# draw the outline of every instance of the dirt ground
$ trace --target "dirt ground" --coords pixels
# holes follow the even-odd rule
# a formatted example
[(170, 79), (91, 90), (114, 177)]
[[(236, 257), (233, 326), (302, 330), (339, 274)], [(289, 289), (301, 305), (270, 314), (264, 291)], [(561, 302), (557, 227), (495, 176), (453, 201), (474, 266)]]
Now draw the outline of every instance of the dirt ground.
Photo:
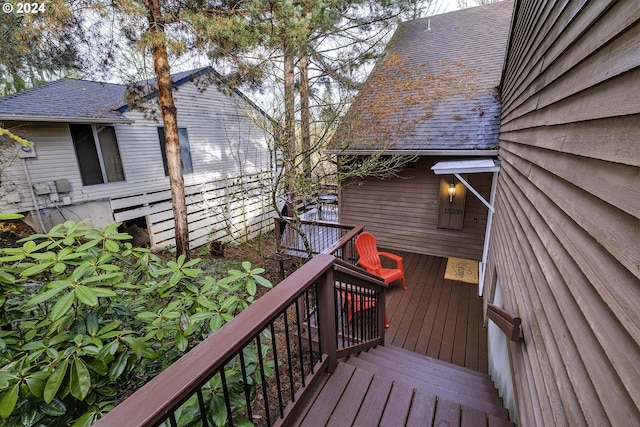
[[(282, 273), (280, 263), (273, 258), (276, 251), (276, 242), (273, 232), (246, 243), (231, 245), (226, 246), (224, 250), (224, 258), (229, 260), (240, 261), (249, 261), (253, 266), (257, 266), (265, 269), (264, 277), (271, 281), (274, 285), (278, 283), (282, 280)], [(292, 266), (290, 261), (283, 263), (285, 277), (291, 273)]]
[(0, 248), (15, 246), (16, 241), (29, 236), (36, 232), (31, 227), (21, 220), (10, 220), (8, 221), (0, 221)]

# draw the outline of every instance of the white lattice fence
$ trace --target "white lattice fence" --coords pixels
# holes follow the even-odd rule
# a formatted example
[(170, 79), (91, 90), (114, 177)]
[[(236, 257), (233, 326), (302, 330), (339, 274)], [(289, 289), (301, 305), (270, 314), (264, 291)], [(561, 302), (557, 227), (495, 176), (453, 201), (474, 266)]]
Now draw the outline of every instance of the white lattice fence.
[[(225, 242), (249, 239), (270, 230), (272, 226), (273, 208), (270, 202), (270, 176), (267, 172), (229, 179), (208, 181), (184, 187), (186, 195), (190, 247), (197, 247), (214, 240)], [(110, 200), (116, 221), (126, 221), (138, 218), (145, 218), (150, 237), (151, 249), (156, 250), (166, 249), (175, 246), (174, 224), (170, 190), (153, 191)]]

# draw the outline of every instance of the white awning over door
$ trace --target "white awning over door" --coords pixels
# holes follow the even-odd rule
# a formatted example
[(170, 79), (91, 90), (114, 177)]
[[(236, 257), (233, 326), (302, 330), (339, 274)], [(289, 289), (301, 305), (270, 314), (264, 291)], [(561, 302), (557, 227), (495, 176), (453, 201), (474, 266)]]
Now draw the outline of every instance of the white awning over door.
[[(436, 175), (453, 175), (489, 209), (486, 228), (482, 259), (479, 269), (480, 273), (478, 289), (480, 295), (482, 295), (484, 287), (484, 280), (492, 220), (494, 209), (494, 205), (498, 174), (500, 170), (500, 160), (493, 158), (477, 159), (446, 160), (440, 161), (431, 168)], [(493, 173), (490, 197), (488, 201), (460, 175), (472, 173)]]

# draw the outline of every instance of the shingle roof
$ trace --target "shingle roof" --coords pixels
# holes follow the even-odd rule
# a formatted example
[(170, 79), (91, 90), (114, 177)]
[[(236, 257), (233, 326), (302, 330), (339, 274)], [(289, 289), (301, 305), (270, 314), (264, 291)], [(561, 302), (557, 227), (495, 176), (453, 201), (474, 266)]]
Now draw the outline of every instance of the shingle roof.
[(105, 122), (122, 122), (131, 121), (116, 109), (124, 103), (126, 86), (117, 84), (105, 83), (65, 78), (0, 98), (0, 120), (64, 121), (73, 122), (93, 122), (101, 120)]
[(334, 138), (335, 144), (349, 144), (348, 149), (361, 150), (387, 149), (400, 150), (460, 150), (495, 149), (498, 145), (500, 103), (498, 91), (514, 2), (506, 1), (401, 23), (387, 46), (386, 55), (374, 68)]
[[(127, 85), (106, 83), (75, 79), (64, 78), (62, 79), (0, 98), (0, 120), (21, 120), (38, 121), (106, 123), (131, 122), (125, 115), (127, 108), (126, 94)], [(175, 87), (187, 81), (190, 77), (211, 69), (206, 68), (178, 73), (171, 75)], [(148, 97), (155, 96), (155, 80), (140, 82), (149, 92)]]

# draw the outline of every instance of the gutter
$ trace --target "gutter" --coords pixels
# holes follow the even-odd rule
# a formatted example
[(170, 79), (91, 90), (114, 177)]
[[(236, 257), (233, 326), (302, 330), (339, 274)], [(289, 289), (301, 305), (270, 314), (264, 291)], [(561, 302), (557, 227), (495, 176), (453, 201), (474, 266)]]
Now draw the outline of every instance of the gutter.
[(350, 149), (346, 150), (326, 150), (327, 152), (340, 155), (369, 155), (382, 153), (386, 155), (413, 156), (454, 156), (477, 157), (498, 156), (498, 149), (479, 150), (475, 149), (462, 150), (448, 149), (422, 150), (386, 150), (382, 149), (372, 150), (365, 150)]

